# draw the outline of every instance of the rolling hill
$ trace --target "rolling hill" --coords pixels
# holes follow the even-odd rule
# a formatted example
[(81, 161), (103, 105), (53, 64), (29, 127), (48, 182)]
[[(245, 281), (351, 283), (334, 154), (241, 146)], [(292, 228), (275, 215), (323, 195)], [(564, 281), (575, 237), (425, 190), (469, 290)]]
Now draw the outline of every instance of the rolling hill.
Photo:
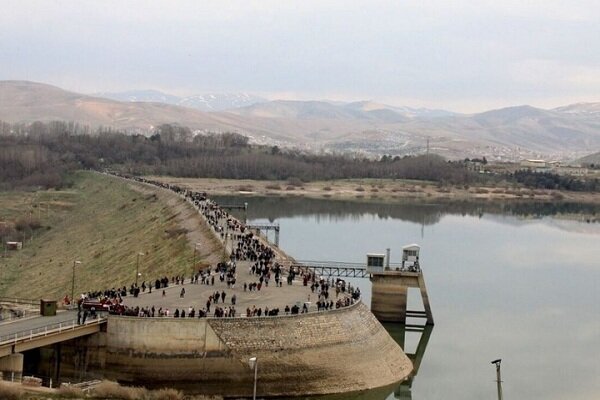
[[(70, 92), (45, 84), (21, 81), (0, 81), (0, 121), (29, 123), (35, 121), (66, 120), (94, 126), (108, 126), (137, 132), (150, 133), (153, 127), (163, 123), (175, 123), (202, 132), (216, 132), (233, 131), (249, 136), (255, 143), (294, 147), (311, 150), (356, 151), (363, 153), (403, 155), (423, 153), (429, 144), (429, 150), (451, 158), (478, 157), (484, 155), (489, 158), (512, 160), (528, 157), (539, 157), (566, 160), (576, 159), (600, 148), (600, 103), (583, 103), (547, 110), (526, 106), (511, 107), (469, 115), (452, 113), (448, 111), (394, 107), (370, 101), (347, 103), (323, 101), (269, 101), (217, 112), (205, 112), (193, 108), (167, 104), (178, 100), (160, 92), (135, 92), (135, 98), (127, 97), (127, 101), (119, 101)], [(147, 101), (132, 101), (141, 97)]]
[(590, 154), (579, 159), (574, 161), (573, 163), (578, 165), (589, 164), (600, 165), (600, 152), (597, 152), (593, 154)]
[(266, 99), (246, 93), (209, 93), (184, 97), (177, 96), (154, 90), (133, 90), (122, 92), (107, 92), (95, 93), (92, 96), (105, 98), (123, 102), (156, 102), (191, 108), (207, 112), (216, 112), (248, 106), (258, 103), (266, 102)]

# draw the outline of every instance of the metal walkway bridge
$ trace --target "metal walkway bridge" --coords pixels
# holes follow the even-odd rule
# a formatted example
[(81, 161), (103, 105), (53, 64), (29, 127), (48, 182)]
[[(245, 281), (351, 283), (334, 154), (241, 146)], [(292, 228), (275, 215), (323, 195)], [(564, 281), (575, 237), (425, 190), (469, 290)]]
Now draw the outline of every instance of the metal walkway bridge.
[[(291, 264), (291, 268), (309, 269), (322, 276), (329, 277), (342, 277), (365, 278), (369, 278), (371, 274), (367, 269), (366, 265), (362, 263), (323, 261), (300, 260)], [(400, 264), (390, 264), (390, 268), (394, 270), (400, 270), (401, 266)]]
[(279, 246), (279, 239), (280, 225), (278, 224), (259, 223), (257, 224), (247, 224), (246, 227), (252, 230), (262, 231), (266, 231), (273, 230), (275, 233), (275, 244), (278, 248)]

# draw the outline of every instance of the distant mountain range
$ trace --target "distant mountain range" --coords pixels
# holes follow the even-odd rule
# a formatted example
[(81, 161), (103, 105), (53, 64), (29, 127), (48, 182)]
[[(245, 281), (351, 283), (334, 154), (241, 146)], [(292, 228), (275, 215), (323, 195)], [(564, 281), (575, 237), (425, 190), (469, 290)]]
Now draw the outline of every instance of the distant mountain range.
[(268, 102), (263, 98), (245, 93), (211, 93), (182, 97), (168, 94), (154, 90), (131, 90), (133, 91), (115, 92), (102, 92), (91, 95), (123, 102), (146, 102), (161, 103), (192, 108), (207, 112), (215, 112), (249, 106), (254, 104)]
[(256, 103), (246, 107), (228, 110), (229, 112), (239, 115), (266, 118), (286, 118), (307, 120), (314, 119), (361, 120), (384, 123), (399, 123), (408, 121), (415, 118), (432, 118), (453, 116), (458, 114), (443, 110), (433, 110), (422, 108), (396, 107), (369, 101), (352, 102), (348, 103), (339, 102), (274, 100), (267, 102)]
[(201, 132), (233, 131), (249, 136), (254, 142), (322, 151), (359, 152), (365, 154), (382, 154), (403, 155), (423, 153), (428, 150), (452, 158), (477, 157), (485, 156), (492, 159), (516, 160), (531, 157), (572, 160), (600, 150), (600, 103), (575, 104), (548, 110), (525, 106), (510, 107), (476, 114), (458, 114), (446, 111), (391, 106), (369, 101), (347, 103), (323, 101), (267, 101), (256, 96), (241, 94), (215, 95), (202, 95), (182, 98), (155, 91), (139, 91), (105, 94), (101, 97), (73, 93), (45, 84), (22, 81), (0, 81), (0, 119), (9, 122), (25, 122), (57, 120), (70, 120), (93, 126), (107, 126), (139, 132), (151, 132), (152, 128), (162, 123), (177, 123)]

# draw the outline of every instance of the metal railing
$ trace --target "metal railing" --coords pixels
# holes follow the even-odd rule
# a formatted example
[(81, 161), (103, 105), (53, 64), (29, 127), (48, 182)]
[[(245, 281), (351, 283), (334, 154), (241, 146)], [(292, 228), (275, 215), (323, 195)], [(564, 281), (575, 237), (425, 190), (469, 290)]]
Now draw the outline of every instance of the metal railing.
[[(322, 267), (347, 268), (362, 269), (368, 269), (365, 263), (348, 262), (328, 261), (299, 260), (297, 260), (296, 263), (291, 263), (295, 266)], [(389, 267), (392, 269), (401, 268), (403, 264), (395, 263), (390, 263)]]
[(38, 308), (40, 304), (40, 300), (31, 299), (27, 299), (10, 297), (0, 297), (0, 303), (21, 304), (34, 306), (38, 306)]
[(18, 310), (6, 309), (6, 315), (0, 314), (0, 323), (21, 319), (29, 317), (40, 314), (39, 309), (26, 309)]
[(26, 341), (32, 340), (36, 338), (57, 334), (67, 331), (74, 331), (79, 328), (94, 325), (98, 325), (103, 323), (108, 319), (100, 317), (95, 319), (87, 321), (78, 325), (77, 320), (59, 322), (32, 329), (12, 333), (0, 336), (0, 346)]

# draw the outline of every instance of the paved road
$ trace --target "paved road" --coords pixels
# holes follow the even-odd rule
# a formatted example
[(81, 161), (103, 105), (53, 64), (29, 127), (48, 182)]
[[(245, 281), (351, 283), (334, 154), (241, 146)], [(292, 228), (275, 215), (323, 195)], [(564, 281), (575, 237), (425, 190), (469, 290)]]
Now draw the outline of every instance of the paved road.
[[(245, 314), (246, 308), (255, 306), (262, 309), (266, 307), (270, 309), (279, 308), (282, 315), (286, 305), (291, 306), (297, 303), (311, 302), (310, 311), (316, 311), (317, 293), (311, 293), (310, 286), (303, 286), (302, 281), (295, 280), (292, 285), (288, 285), (285, 276), (282, 287), (276, 287), (273, 277), (268, 287), (263, 284), (260, 291), (243, 291), (243, 283), (258, 283), (259, 275), (250, 275), (249, 270), (251, 263), (246, 261), (238, 261), (236, 271), (236, 283), (235, 288), (227, 288), (226, 282), (220, 282), (218, 273), (215, 276), (215, 285), (190, 284), (189, 277), (184, 285), (171, 284), (164, 291), (164, 297), (162, 289), (154, 290), (150, 293), (141, 293), (138, 299), (128, 295), (125, 299), (125, 304), (130, 307), (150, 307), (154, 306), (156, 310), (168, 308), (172, 314), (176, 308), (188, 310), (189, 306), (196, 310), (206, 307), (206, 303), (210, 295), (217, 291), (226, 293), (226, 299), (225, 304), (220, 303), (216, 306), (231, 307), (231, 298), (235, 294), (237, 298), (236, 305), (237, 315)], [(185, 297), (180, 296), (181, 288), (185, 288)], [(211, 306), (211, 315), (215, 307), (214, 302)], [(335, 299), (335, 290), (332, 295)]]
[(0, 323), (0, 341), (6, 340), (6, 336), (14, 335), (15, 333), (37, 329), (51, 324), (68, 323), (77, 319), (77, 315), (76, 311), (59, 311), (56, 316), (52, 316), (44, 317), (40, 316), (8, 321)]
[[(138, 299), (128, 295), (124, 300), (125, 305), (129, 307), (155, 307), (155, 310), (168, 308), (171, 314), (177, 309), (187, 311), (191, 307), (196, 310), (205, 308), (210, 295), (217, 291), (226, 293), (226, 301), (216, 305), (222, 307), (230, 307), (232, 297), (235, 293), (236, 299), (235, 309), (238, 316), (246, 313), (246, 309), (256, 307), (264, 310), (266, 306), (271, 310), (279, 307), (280, 315), (284, 314), (285, 305), (291, 307), (296, 304), (300, 306), (305, 303), (309, 303), (309, 312), (317, 310), (316, 303), (319, 295), (311, 292), (310, 285), (304, 286), (302, 281), (295, 280), (291, 285), (287, 285), (287, 274), (282, 277), (283, 283), (282, 287), (276, 287), (273, 275), (268, 287), (263, 284), (260, 291), (243, 291), (243, 284), (258, 283), (260, 276), (250, 274), (250, 268), (253, 263), (246, 261), (237, 261), (235, 288), (227, 288), (226, 282), (220, 282), (219, 275), (215, 275), (214, 285), (191, 284), (188, 277), (186, 283), (182, 285), (172, 284), (163, 293), (163, 289), (155, 290), (151, 293), (141, 293)], [(226, 216), (218, 219), (218, 224), (225, 233), (225, 239), (229, 233)], [(227, 253), (237, 246), (237, 241), (224, 239)], [(288, 259), (286, 255), (275, 247), (277, 261)], [(335, 289), (331, 289), (329, 300), (336, 301)], [(213, 301), (209, 315), (213, 315), (215, 305)], [(185, 288), (185, 296), (181, 296), (181, 289)], [(198, 208), (194, 206), (198, 211), (202, 215)]]

